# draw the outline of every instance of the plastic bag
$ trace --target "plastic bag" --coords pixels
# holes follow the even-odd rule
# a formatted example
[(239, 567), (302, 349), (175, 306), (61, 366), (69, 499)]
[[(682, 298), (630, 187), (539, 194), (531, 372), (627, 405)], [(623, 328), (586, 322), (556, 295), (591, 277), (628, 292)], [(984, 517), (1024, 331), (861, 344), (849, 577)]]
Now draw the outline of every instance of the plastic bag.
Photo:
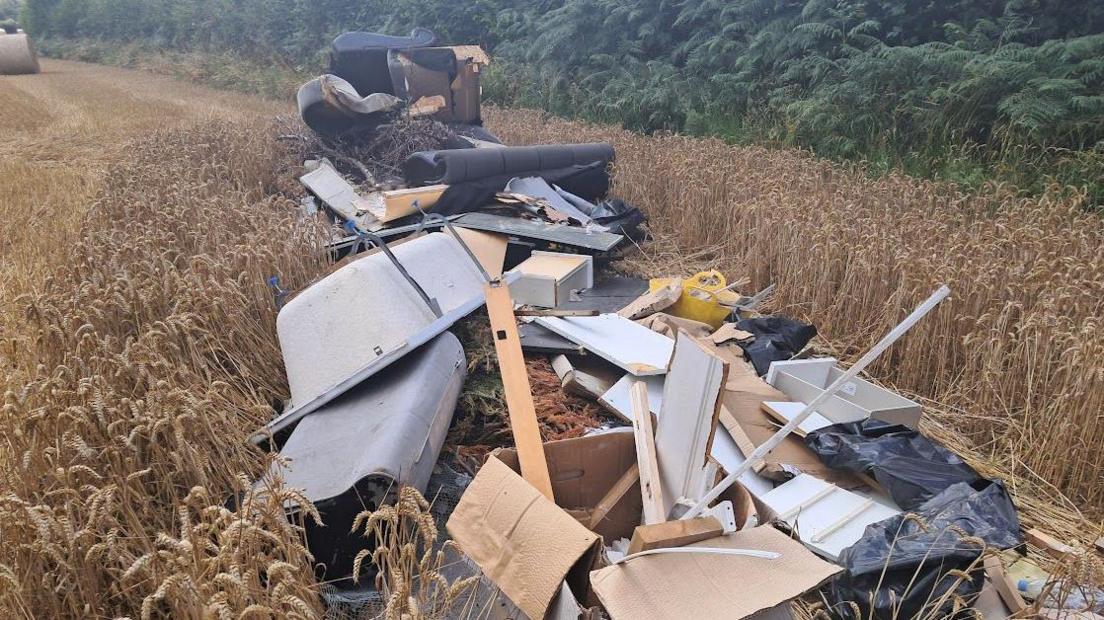
[(952, 594), (966, 598), (978, 594), (983, 584), (983, 572), (975, 569), (967, 580), (949, 572), (974, 568), (984, 550), (978, 539), (991, 547), (1006, 549), (1022, 544), (1018, 516), (1002, 482), (992, 482), (979, 492), (965, 482), (956, 484), (924, 503), (914, 515), (905, 514), (867, 526), (862, 539), (842, 553), (839, 562), (848, 570), (831, 583), (829, 594), (833, 615), (850, 620), (928, 617), (973, 617), (973, 610), (965, 609), (957, 616), (953, 612)]
[(960, 481), (981, 489), (988, 483), (958, 456), (912, 429), (871, 419), (856, 423), (838, 424), (810, 433), (805, 439), (806, 444), (829, 467), (872, 476), (902, 510), (916, 510), (925, 502)]
[(737, 328), (751, 333), (755, 336), (754, 340), (740, 345), (760, 376), (765, 376), (772, 362), (788, 360), (797, 355), (818, 332), (815, 327), (784, 316), (778, 315), (741, 320), (737, 324)]

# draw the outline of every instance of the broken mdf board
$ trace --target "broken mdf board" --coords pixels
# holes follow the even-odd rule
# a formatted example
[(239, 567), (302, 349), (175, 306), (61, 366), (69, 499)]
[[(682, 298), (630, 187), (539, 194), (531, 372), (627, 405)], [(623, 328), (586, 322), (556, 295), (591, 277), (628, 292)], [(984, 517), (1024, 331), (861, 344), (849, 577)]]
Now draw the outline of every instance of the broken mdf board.
[(547, 308), (557, 308), (563, 302), (568, 300), (572, 291), (587, 289), (593, 286), (594, 269), (592, 257), (587, 255), (534, 251), (530, 257), (512, 270), (517, 276), (510, 286), (512, 298), (519, 304)]
[[(595, 356), (575, 355), (556, 355), (551, 360), (552, 367), (561, 381), (561, 387), (566, 391), (587, 397), (599, 398), (617, 384), (619, 379), (627, 375), (622, 370), (615, 367), (604, 360)], [(625, 416), (626, 421), (631, 421), (631, 417)]]
[(418, 213), (419, 207), (423, 211), (430, 211), (447, 188), (447, 185), (433, 185), (429, 186), (409, 188), (376, 192), (362, 199), (364, 207), (380, 222), (385, 223)]
[(523, 477), (550, 500), (554, 500), (552, 487), (523, 354), (521, 348), (509, 290), (504, 282), (496, 280), (484, 286), (489, 320), (499, 365), (508, 411), (511, 430), (518, 451)]
[(583, 346), (589, 351), (637, 376), (661, 375), (666, 373), (674, 348), (674, 341), (615, 314), (605, 314), (593, 317), (537, 317), (535, 322), (564, 337)]
[(659, 554), (637, 558), (590, 573), (592, 588), (612, 620), (635, 620), (643, 618), (654, 620), (731, 620), (787, 617), (790, 601), (818, 587), (843, 570), (816, 557), (797, 542), (770, 526), (759, 526), (692, 544), (682, 548), (713, 548), (746, 549), (778, 553), (777, 559), (742, 556), (685, 553)]
[(802, 474), (759, 498), (799, 535), (802, 542), (815, 552), (832, 561), (837, 561), (841, 552), (862, 538), (866, 526), (900, 514), (899, 510), (894, 509), (878, 501), (845, 490), (807, 474)]
[(666, 515), (678, 499), (685, 498), (697, 501), (716, 481), (709, 478), (707, 464), (721, 403), (719, 396), (725, 381), (727, 369), (725, 363), (696, 340), (683, 331), (677, 337), (669, 371), (664, 382), (663, 406), (658, 419), (655, 442), (664, 494)]
[(444, 227), (444, 231), (451, 236), (457, 237), (468, 247), (491, 278), (496, 278), (502, 275), (508, 243), (507, 238), (501, 235), (468, 229)]
[[(764, 401), (761, 405), (762, 411), (784, 425), (804, 411), (807, 404), (800, 402)], [(793, 430), (795, 435), (803, 438), (810, 433), (835, 424), (815, 411)]]
[(513, 237), (534, 239), (605, 252), (611, 250), (625, 238), (621, 235), (606, 232), (590, 231), (584, 228), (559, 224), (553, 224), (481, 212), (472, 212), (463, 215), (453, 221), (456, 226), (503, 234)]
[(306, 188), (341, 218), (355, 223), (360, 215), (368, 210), (367, 201), (357, 193), (356, 189), (338, 173), (328, 161), (322, 160), (316, 169), (301, 176), (300, 181)]
[[(921, 405), (915, 402), (860, 378), (856, 377), (843, 385), (838, 392), (816, 407), (818, 413), (834, 423), (856, 422), (871, 418), (893, 424), (900, 424), (917, 430), (922, 413)], [(767, 382), (785, 393), (790, 399), (807, 403), (816, 398), (845, 372), (837, 366), (835, 357), (806, 360), (791, 360), (772, 363), (766, 377)]]
[(647, 384), (648, 400), (648, 405), (651, 412), (658, 415), (661, 410), (663, 400), (664, 382), (663, 376), (637, 377), (631, 374), (626, 374), (598, 396), (598, 402), (610, 411), (625, 420), (631, 422), (632, 418), (631, 397), (631, 386), (636, 381), (642, 380)]

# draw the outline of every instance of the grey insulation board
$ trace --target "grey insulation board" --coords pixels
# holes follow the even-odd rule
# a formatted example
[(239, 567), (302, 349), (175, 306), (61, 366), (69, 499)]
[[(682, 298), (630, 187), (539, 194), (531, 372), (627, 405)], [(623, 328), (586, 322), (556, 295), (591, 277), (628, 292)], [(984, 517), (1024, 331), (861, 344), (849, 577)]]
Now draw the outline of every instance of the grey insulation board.
[(454, 220), (453, 225), (473, 229), (499, 233), (511, 236), (534, 239), (605, 252), (614, 248), (623, 240), (624, 236), (608, 232), (590, 231), (584, 228), (559, 224), (553, 224), (481, 212), (466, 213)]

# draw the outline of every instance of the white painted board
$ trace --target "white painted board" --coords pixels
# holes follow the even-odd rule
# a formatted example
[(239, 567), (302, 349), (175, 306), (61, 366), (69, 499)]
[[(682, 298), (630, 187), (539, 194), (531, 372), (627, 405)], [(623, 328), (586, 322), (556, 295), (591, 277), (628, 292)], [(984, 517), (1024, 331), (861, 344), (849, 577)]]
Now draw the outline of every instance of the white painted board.
[(685, 332), (680, 332), (676, 341), (674, 354), (664, 383), (663, 404), (656, 428), (655, 444), (664, 493), (665, 508), (669, 512), (678, 498), (687, 498), (697, 502), (715, 482), (707, 476), (706, 462), (717, 419), (720, 394), (725, 378), (725, 365), (723, 360)]
[[(804, 544), (816, 553), (832, 561), (837, 561), (841, 552), (862, 538), (866, 526), (896, 516), (901, 512), (875, 500), (865, 509), (846, 520), (844, 525), (818, 541), (814, 540), (823, 532), (832, 527), (868, 501), (862, 496), (836, 487), (818, 500), (803, 507), (786, 521), (797, 533)], [(808, 474), (802, 474), (759, 498), (779, 515), (785, 515), (803, 503), (825, 492), (832, 485)]]
[[(806, 403), (799, 402), (767, 401), (762, 404), (787, 422), (797, 417), (807, 407)], [(804, 435), (829, 426), (835, 423), (816, 412), (814, 412), (797, 427), (803, 435)]]
[(667, 372), (674, 347), (674, 340), (615, 314), (603, 314), (592, 317), (539, 317), (535, 319), (537, 323), (559, 335), (581, 345), (591, 352), (637, 376), (663, 375)]
[[(711, 457), (718, 462), (726, 472), (733, 472), (746, 460), (745, 456), (739, 449), (736, 443), (727, 432), (719, 428), (715, 434), (711, 450)], [(737, 479), (753, 496), (759, 498), (774, 489), (774, 485), (772, 481), (758, 474), (753, 470), (749, 470)]]
[(664, 386), (664, 380), (663, 376), (636, 377), (630, 374), (626, 374), (607, 391), (600, 396), (599, 402), (618, 415), (631, 422), (632, 416), (630, 393), (631, 387), (634, 381), (643, 380), (647, 384), (649, 410), (653, 413), (658, 415), (661, 409)]

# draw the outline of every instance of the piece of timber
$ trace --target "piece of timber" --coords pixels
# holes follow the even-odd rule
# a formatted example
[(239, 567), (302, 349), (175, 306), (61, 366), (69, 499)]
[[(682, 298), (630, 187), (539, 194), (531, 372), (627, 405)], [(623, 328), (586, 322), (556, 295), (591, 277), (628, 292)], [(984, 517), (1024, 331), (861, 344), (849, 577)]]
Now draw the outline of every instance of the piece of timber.
[(639, 464), (634, 464), (625, 472), (596, 505), (591, 513), (589, 524), (589, 529), (594, 530), (606, 517), (611, 510), (638, 485), (640, 478)]
[(1075, 548), (1060, 541), (1055, 537), (1035, 528), (1027, 530), (1024, 534), (1025, 539), (1032, 544), (1045, 552), (1053, 558), (1060, 559), (1074, 552)]
[(636, 444), (637, 460), (643, 504), (644, 524), (663, 523), (666, 519), (666, 511), (664, 507), (664, 500), (656, 457), (652, 416), (648, 405), (647, 386), (643, 381), (637, 381), (631, 389), (631, 400), (633, 412), (633, 427)]
[(1006, 572), (999, 556), (989, 555), (984, 560), (983, 564), (988, 578), (992, 583), (1005, 606), (1011, 611), (1013, 617), (1019, 617), (1028, 607), (1015, 584)]
[(648, 525), (642, 525), (635, 528), (628, 549), (628, 555), (659, 548), (679, 547), (723, 535), (725, 530), (719, 520), (711, 516), (707, 516), (686, 520), (677, 520)]
[(512, 432), (516, 445), (523, 478), (537, 489), (550, 500), (555, 501), (524, 359), (513, 311), (513, 303), (506, 284), (498, 279), (484, 285), (489, 320), (501, 374)]

